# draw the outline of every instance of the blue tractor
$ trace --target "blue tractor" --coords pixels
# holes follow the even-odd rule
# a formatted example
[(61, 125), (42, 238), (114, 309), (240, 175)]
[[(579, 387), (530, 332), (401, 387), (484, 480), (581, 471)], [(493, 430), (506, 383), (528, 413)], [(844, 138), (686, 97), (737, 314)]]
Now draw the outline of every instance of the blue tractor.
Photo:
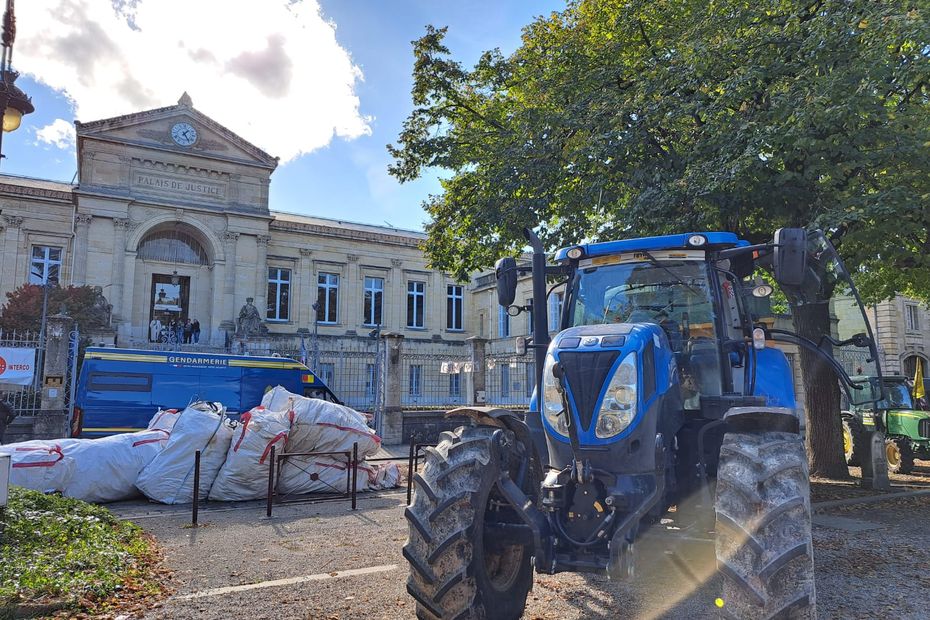
[[(460, 409), (473, 423), (443, 434), (437, 447), (428, 449), (424, 469), (414, 477), (415, 495), (406, 511), (410, 535), (403, 552), (411, 568), (407, 587), (421, 619), (513, 619), (522, 616), (534, 573), (591, 572), (618, 578), (632, 575), (638, 537), (674, 509), (675, 520), (713, 535), (723, 590), (716, 602), (725, 616), (739, 618), (814, 618), (816, 614), (808, 470), (795, 399), (794, 374), (783, 350), (799, 353), (804, 372), (830, 368), (852, 403), (874, 400), (879, 393), (876, 349), (858, 296), (832, 245), (820, 231), (778, 229), (772, 242), (753, 245), (726, 232), (691, 233), (581, 245), (560, 250), (551, 266), (535, 233), (525, 231), (534, 251), (532, 266), (519, 266), (512, 257), (499, 260), (496, 268), (498, 300), (512, 315), (528, 309), (513, 305), (519, 273), (532, 272), (536, 390), (526, 415), (496, 408)], [(800, 330), (761, 320), (758, 302), (773, 292), (774, 281)], [(559, 332), (550, 340), (546, 312), (547, 284), (566, 285)]]

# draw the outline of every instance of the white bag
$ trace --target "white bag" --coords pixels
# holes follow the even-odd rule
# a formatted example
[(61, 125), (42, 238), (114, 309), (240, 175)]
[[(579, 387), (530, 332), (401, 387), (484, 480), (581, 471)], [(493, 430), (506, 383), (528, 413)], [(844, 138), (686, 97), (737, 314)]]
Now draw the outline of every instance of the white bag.
[(147, 429), (150, 430), (156, 430), (158, 429), (166, 431), (170, 433), (179, 418), (181, 411), (177, 409), (159, 409), (148, 424)]
[(63, 495), (89, 502), (102, 503), (129, 499), (139, 495), (135, 482), (140, 473), (164, 448), (168, 441), (170, 433), (161, 429), (116, 435), (97, 439), (83, 439), (64, 448), (64, 455), (74, 461), (74, 473), (62, 490)]
[(254, 408), (241, 416), (239, 425), (234, 434), (225, 462), (219, 472), (210, 491), (209, 499), (220, 501), (239, 501), (259, 499), (267, 496), (268, 468), (273, 465), (268, 461), (273, 445), (279, 454), (284, 451), (291, 424), (289, 412), (271, 412), (260, 406)]
[(370, 489), (377, 490), (381, 490), (395, 488), (399, 486), (400, 476), (400, 472), (396, 463), (388, 462), (381, 464), (374, 465), (367, 463), (359, 463), (359, 470), (361, 473), (363, 464), (368, 475), (368, 485)]
[(363, 414), (347, 407), (319, 399), (309, 398), (294, 394), (278, 385), (264, 395), (261, 406), (273, 411), (294, 411), (294, 421), (287, 443), (287, 452), (331, 452), (352, 450), (353, 443), (358, 443), (358, 458), (361, 460), (376, 453), (380, 446), (381, 440), (367, 424), (367, 419)]
[(136, 481), (136, 487), (152, 500), (167, 504), (188, 503), (193, 500), (193, 482), (195, 451), (201, 450), (199, 494), (205, 499), (226, 457), (236, 424), (225, 417), (225, 407), (219, 403), (196, 402), (184, 409), (178, 417), (166, 446), (142, 471)]
[(34, 442), (3, 445), (3, 453), (11, 455), (10, 484), (45, 493), (61, 492), (71, 479), (74, 472), (74, 460), (64, 454), (62, 446), (54, 442)]
[[(280, 473), (277, 484), (277, 493), (282, 494), (329, 493), (337, 494), (346, 493), (350, 488), (346, 460), (328, 457), (314, 457), (290, 457), (286, 459)], [(362, 468), (362, 463), (360, 463), (356, 481), (356, 492), (362, 492), (368, 490), (368, 475)]]

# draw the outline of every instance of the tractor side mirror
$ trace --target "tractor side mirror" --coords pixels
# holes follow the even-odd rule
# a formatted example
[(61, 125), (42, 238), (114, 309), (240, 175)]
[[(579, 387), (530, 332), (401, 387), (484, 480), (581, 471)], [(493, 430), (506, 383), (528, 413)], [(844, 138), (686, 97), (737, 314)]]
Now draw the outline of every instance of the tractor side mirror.
[(498, 260), (495, 267), (495, 271), (497, 280), (497, 290), (498, 302), (501, 306), (508, 307), (512, 305), (516, 296), (517, 276), (517, 264), (515, 259), (511, 257), (505, 257)]
[(526, 356), (528, 349), (528, 339), (523, 336), (519, 336), (515, 338), (514, 347), (515, 355), (520, 356)]
[(774, 239), (774, 253), (773, 260), (774, 274), (777, 281), (782, 285), (790, 287), (800, 287), (805, 278), (807, 253), (807, 234), (804, 229), (796, 228), (781, 228), (776, 231)]

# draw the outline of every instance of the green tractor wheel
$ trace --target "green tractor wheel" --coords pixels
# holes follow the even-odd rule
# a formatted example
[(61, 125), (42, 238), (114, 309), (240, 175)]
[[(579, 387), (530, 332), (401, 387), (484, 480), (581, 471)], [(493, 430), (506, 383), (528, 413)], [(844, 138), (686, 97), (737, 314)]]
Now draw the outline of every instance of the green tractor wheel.
[(852, 416), (844, 416), (842, 422), (844, 454), (847, 465), (852, 466), (859, 466), (861, 462), (863, 443), (865, 440), (865, 429), (860, 419)]
[(905, 436), (888, 436), (885, 441), (886, 458), (888, 463), (888, 472), (893, 473), (908, 474), (913, 470), (914, 464), (914, 454), (911, 439)]

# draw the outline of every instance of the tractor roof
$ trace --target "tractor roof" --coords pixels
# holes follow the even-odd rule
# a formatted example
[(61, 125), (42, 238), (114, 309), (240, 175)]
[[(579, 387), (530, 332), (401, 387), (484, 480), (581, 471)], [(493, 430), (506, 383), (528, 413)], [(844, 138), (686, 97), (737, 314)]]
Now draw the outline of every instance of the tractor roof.
[[(748, 241), (740, 240), (734, 233), (726, 232), (691, 232), (679, 234), (636, 238), (587, 244), (571, 247), (581, 247), (584, 251), (585, 256), (595, 256), (610, 255), (633, 251), (675, 249), (698, 249), (687, 242), (693, 235), (702, 235), (708, 242), (699, 249), (710, 247), (717, 248), (749, 245)], [(555, 259), (561, 260), (566, 259), (569, 248), (564, 248), (557, 251)]]

